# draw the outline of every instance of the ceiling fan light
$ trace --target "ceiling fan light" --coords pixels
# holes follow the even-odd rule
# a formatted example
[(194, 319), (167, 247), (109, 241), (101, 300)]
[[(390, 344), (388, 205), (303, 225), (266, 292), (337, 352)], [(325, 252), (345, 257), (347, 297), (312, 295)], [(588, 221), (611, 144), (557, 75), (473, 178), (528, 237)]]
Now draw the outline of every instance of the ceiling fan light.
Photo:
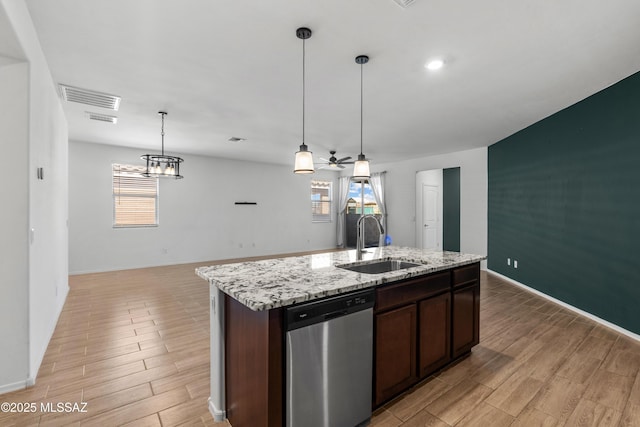
[(370, 167), (369, 162), (364, 155), (359, 155), (357, 160), (354, 164), (353, 176), (352, 176), (354, 180), (364, 180), (369, 179), (371, 175), (370, 172)]
[(300, 146), (300, 150), (295, 153), (294, 173), (301, 174), (308, 174), (314, 172), (314, 165), (312, 156), (312, 152), (308, 151), (307, 146), (304, 144)]

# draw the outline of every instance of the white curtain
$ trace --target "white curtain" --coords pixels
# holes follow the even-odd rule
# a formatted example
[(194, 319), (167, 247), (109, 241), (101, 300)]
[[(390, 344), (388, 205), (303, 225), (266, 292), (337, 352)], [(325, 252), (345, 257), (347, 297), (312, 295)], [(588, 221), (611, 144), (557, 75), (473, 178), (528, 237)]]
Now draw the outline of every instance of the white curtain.
[(379, 246), (385, 246), (385, 236), (389, 234), (387, 228), (387, 224), (386, 217), (387, 217), (385, 201), (385, 176), (386, 172), (381, 172), (379, 173), (372, 173), (370, 178), (369, 183), (373, 191), (374, 196), (379, 209), (381, 213), (381, 223), (384, 229), (384, 233), (381, 235), (380, 239)]
[(347, 203), (349, 198), (350, 176), (341, 176), (338, 183), (337, 214), (337, 247), (345, 247), (345, 238), (346, 216)]

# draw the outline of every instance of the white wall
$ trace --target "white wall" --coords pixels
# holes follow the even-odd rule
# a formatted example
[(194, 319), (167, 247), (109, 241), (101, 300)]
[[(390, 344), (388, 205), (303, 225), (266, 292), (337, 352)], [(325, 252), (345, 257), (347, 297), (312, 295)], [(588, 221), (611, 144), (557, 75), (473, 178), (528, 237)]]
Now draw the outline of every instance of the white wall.
[(465, 151), (390, 163), (371, 163), (372, 172), (387, 171), (386, 182), (386, 190), (388, 221), (388, 232), (392, 238), (392, 244), (404, 246), (417, 246), (415, 217), (416, 207), (415, 186), (417, 172), (427, 170), (460, 167), (461, 193), (461, 222), (460, 226), (461, 238), (461, 252), (487, 255), (487, 199), (488, 195), (487, 160), (487, 147)]
[(2, 134), (0, 141), (0, 148), (4, 157), (13, 159), (3, 165), (3, 175), (6, 181), (1, 187), (1, 197), (4, 202), (1, 210), (0, 231), (2, 241), (0, 251), (0, 390), (20, 388), (29, 375), (28, 318), (28, 275), (29, 271), (28, 220), (29, 197), (28, 184), (28, 63), (18, 63), (0, 67), (0, 130)]
[[(56, 91), (53, 85), (46, 64), (39, 66), (31, 61), (30, 108), (30, 228), (34, 230), (32, 243), (30, 247), (30, 307), (30, 359), (32, 378), (36, 375), (68, 292), (68, 130), (66, 120)], [(36, 180), (36, 171), (39, 167), (43, 168), (44, 180)]]
[[(141, 164), (141, 150), (81, 142), (70, 142), (69, 154), (70, 224), (69, 228), (70, 270), (72, 274), (252, 256), (332, 248), (336, 246), (335, 221), (328, 223), (312, 223), (310, 199), (310, 180), (325, 178), (334, 182), (337, 175), (329, 172), (317, 172), (311, 176), (294, 175), (291, 167), (185, 155), (181, 171), (185, 178), (181, 180), (160, 179), (159, 192), (159, 227), (114, 229), (112, 225), (112, 198), (111, 167), (112, 163)], [(236, 201), (257, 202), (255, 206), (235, 206)]]
[[(23, 387), (33, 383), (64, 302), (68, 289), (68, 245), (66, 224), (68, 215), (67, 160), (68, 139), (66, 122), (57, 93), (26, 6), (23, 1), (0, 0), (0, 22), (4, 16), (15, 37), (16, 43), (27, 62), (18, 66), (11, 75), (2, 75), (2, 99), (10, 104), (3, 105), (0, 126), (3, 136), (8, 133), (15, 138), (3, 139), (3, 153), (17, 149), (15, 159), (3, 164), (3, 171), (7, 171), (5, 190), (13, 192), (14, 187), (21, 193), (10, 223), (15, 229), (7, 241), (3, 232), (2, 258), (9, 268), (19, 272), (11, 282), (5, 282), (3, 273), (3, 301), (6, 294), (13, 307), (0, 313), (0, 335), (7, 335), (21, 345), (0, 352), (0, 392)], [(36, 167), (44, 167), (44, 180), (36, 180)], [(12, 55), (17, 51), (13, 45)]]

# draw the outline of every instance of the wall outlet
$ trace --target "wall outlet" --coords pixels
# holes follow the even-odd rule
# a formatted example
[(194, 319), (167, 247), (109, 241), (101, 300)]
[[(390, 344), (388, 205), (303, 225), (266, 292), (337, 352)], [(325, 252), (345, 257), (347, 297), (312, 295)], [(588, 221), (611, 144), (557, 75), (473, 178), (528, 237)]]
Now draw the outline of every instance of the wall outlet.
[(507, 258), (507, 265), (510, 266), (511, 264), (511, 259), (509, 258)]
[(516, 268), (518, 268), (518, 261), (516, 260), (514, 260), (514, 268), (518, 269)]

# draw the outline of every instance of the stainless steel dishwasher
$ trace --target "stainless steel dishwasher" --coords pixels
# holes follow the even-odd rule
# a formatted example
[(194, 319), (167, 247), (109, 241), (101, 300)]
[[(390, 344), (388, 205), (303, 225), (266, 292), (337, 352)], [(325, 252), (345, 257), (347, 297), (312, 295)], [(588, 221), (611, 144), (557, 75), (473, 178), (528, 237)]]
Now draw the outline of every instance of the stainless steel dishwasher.
[(373, 309), (375, 294), (373, 290), (365, 290), (293, 306), (286, 310), (286, 425), (290, 427), (354, 427), (368, 424), (371, 416), (372, 389)]

